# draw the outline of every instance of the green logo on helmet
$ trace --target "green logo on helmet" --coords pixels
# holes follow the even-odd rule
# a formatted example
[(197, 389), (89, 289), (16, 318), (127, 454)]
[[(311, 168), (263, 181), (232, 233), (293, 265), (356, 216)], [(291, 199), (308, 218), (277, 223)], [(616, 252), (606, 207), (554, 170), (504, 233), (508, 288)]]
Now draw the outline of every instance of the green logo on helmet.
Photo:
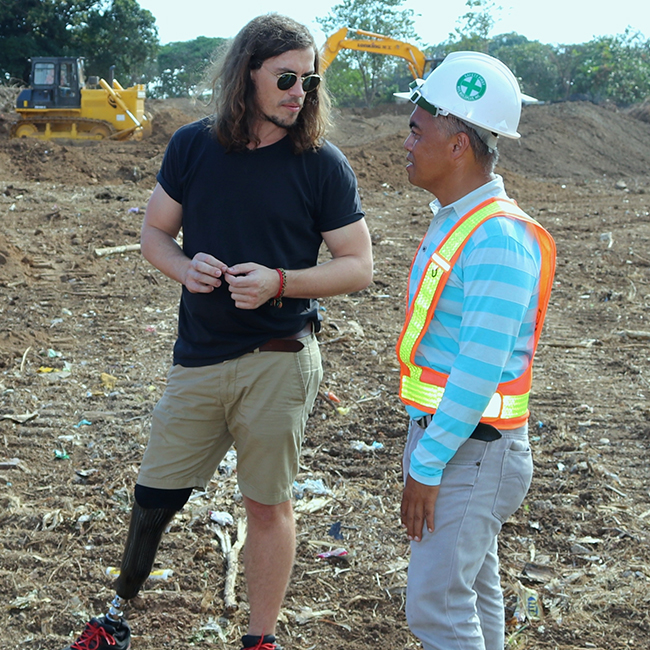
[(475, 101), (481, 98), (486, 93), (487, 84), (483, 76), (477, 73), (466, 73), (460, 77), (456, 85), (457, 94), (464, 100), (469, 101)]

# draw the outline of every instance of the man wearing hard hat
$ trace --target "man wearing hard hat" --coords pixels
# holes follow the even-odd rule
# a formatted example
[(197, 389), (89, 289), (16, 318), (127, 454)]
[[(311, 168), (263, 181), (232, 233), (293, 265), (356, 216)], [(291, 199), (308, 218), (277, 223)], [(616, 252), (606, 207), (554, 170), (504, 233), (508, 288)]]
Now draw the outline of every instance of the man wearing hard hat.
[(406, 611), (409, 626), (427, 650), (504, 650), (504, 607), (499, 575), (497, 537), (504, 522), (519, 508), (529, 488), (533, 470), (527, 423), (533, 359), (547, 307), (555, 268), (555, 246), (551, 235), (507, 197), (502, 178), (494, 173), (500, 137), (519, 138), (517, 131), (521, 110), (521, 95), (517, 81), (509, 69), (497, 59), (481, 53), (459, 52), (451, 54), (423, 81), (418, 81), (407, 96), (415, 106), (410, 118), (410, 133), (405, 143), (409, 182), (434, 194), (432, 222), (415, 255), (410, 272), (405, 322), (397, 346), (400, 369), (400, 396), (411, 420), (403, 461), (405, 483), (400, 516), (411, 542)]

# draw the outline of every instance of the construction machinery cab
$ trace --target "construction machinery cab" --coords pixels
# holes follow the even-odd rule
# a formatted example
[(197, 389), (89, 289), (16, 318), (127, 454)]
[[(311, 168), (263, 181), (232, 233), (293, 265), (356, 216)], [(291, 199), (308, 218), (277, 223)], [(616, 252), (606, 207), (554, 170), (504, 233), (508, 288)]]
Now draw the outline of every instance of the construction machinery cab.
[(32, 65), (30, 76), (30, 87), (21, 91), (17, 99), (17, 108), (39, 108), (50, 109), (55, 108), (80, 107), (81, 99), (81, 90), (84, 86), (83, 60), (71, 57), (35, 57), (31, 59)]
[(92, 77), (85, 81), (83, 59), (72, 57), (32, 57), (31, 62), (30, 87), (22, 90), (16, 101), (16, 111), (19, 117), (10, 126), (10, 137), (37, 138), (47, 140), (55, 138), (87, 139), (98, 140), (107, 138), (119, 140), (138, 139), (151, 131), (151, 121), (145, 110), (145, 86), (139, 83), (125, 89), (113, 77), (113, 65), (110, 71), (110, 82)]

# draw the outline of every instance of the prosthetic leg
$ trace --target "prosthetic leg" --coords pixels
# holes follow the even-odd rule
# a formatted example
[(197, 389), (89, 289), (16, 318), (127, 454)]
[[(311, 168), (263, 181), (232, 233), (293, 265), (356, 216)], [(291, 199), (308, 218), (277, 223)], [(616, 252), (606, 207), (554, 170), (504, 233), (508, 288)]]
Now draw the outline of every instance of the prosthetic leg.
[(120, 573), (115, 582), (116, 595), (111, 603), (107, 618), (113, 621), (119, 621), (122, 615), (122, 609), (126, 601), (132, 598), (137, 594), (149, 575), (153, 566), (158, 547), (165, 529), (178, 510), (167, 508), (144, 508), (135, 502), (132, 512), (128, 535), (121, 564)]
[(111, 603), (106, 617), (109, 621), (118, 622), (122, 619), (124, 603), (136, 595), (150, 574), (163, 533), (176, 512), (180, 511), (190, 496), (192, 489), (172, 490), (162, 490), (136, 485), (135, 494), (135, 501), (132, 511), (128, 534), (121, 563), (120, 574), (115, 582), (116, 594)]
[(104, 616), (90, 619), (79, 638), (63, 650), (130, 650), (130, 628), (123, 616), (122, 609), (127, 601), (137, 594), (151, 572), (158, 547), (165, 529), (173, 517), (184, 505), (192, 492), (192, 488), (173, 490), (154, 489), (136, 485), (135, 492), (135, 503), (132, 510), (128, 535), (122, 560), (120, 574), (115, 583), (116, 594), (110, 604), (108, 613)]
[(78, 639), (63, 650), (130, 650), (131, 646), (130, 640), (131, 636), (130, 627), (122, 617), (122, 609), (126, 601), (136, 595), (150, 573), (163, 532), (177, 510), (176, 508), (145, 508), (138, 503), (136, 495), (136, 501), (133, 507), (128, 535), (122, 560), (120, 574), (115, 583), (117, 593), (111, 602), (109, 610), (105, 616), (91, 619)]

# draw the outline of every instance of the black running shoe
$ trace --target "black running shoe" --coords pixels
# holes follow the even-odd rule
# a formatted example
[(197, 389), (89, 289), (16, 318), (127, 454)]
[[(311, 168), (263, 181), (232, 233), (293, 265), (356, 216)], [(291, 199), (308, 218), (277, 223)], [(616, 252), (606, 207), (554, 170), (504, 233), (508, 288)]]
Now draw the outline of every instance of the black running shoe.
[(81, 635), (70, 645), (63, 650), (128, 650), (131, 648), (130, 637), (130, 629), (126, 621), (122, 620), (120, 622), (114, 623), (104, 616), (99, 618), (93, 618), (87, 623), (85, 628)]
[(279, 645), (275, 643), (275, 636), (271, 635), (266, 635), (262, 637), (258, 637), (251, 635), (245, 635), (242, 639), (243, 650), (283, 650)]

